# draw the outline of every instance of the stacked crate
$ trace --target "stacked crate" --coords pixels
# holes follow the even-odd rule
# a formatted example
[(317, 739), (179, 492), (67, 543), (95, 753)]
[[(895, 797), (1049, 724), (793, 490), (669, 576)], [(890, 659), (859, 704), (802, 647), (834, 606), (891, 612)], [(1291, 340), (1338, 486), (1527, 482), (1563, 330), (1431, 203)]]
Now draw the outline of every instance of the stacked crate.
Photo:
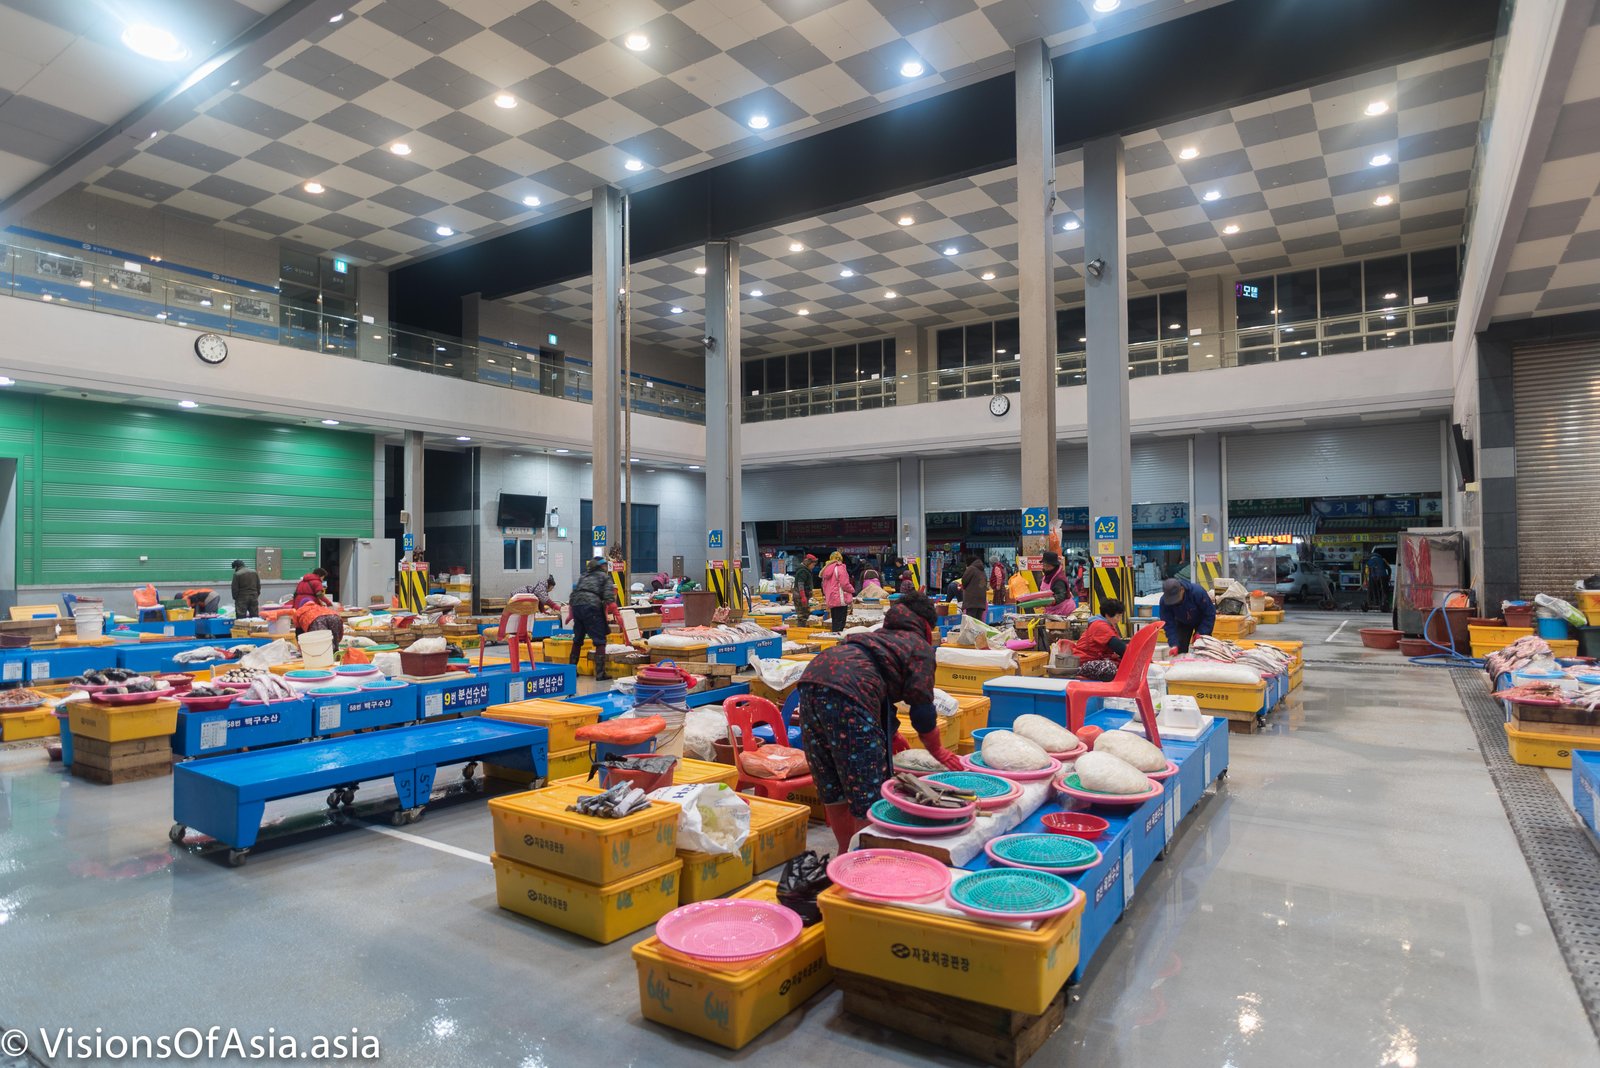
[[(491, 706), (483, 712), (483, 717), (545, 727), (548, 732), (549, 762), (544, 778), (550, 781), (586, 774), (590, 771), (591, 759), (588, 744), (576, 740), (575, 733), (578, 728), (599, 722), (600, 711), (597, 706), (574, 704), (552, 699), (532, 699), (519, 702)], [(485, 777), (526, 784), (534, 780), (534, 773), (484, 763)]]
[(177, 726), (178, 703), (169, 699), (132, 705), (110, 705), (87, 701), (72, 702), (67, 707), (73, 754), (72, 774), (102, 784), (119, 784), (172, 774), (173, 759), (171, 737)]

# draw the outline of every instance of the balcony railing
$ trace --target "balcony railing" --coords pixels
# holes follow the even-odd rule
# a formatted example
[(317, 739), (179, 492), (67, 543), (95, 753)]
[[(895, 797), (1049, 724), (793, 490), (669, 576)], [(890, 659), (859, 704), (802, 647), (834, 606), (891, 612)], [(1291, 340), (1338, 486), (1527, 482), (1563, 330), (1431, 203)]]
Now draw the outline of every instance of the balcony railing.
[[(581, 361), (550, 360), (537, 350), (468, 342), (398, 329), (387, 324), (295, 306), (274, 292), (94, 253), (77, 254), (11, 240), (0, 246), (0, 290), (12, 296), (205, 332), (248, 338), (292, 348), (587, 403), (592, 400), (593, 373)], [(658, 381), (636, 374), (629, 386), (636, 412), (704, 423), (704, 391)]]
[[(1129, 378), (1178, 374), (1414, 345), (1451, 339), (1457, 304), (1443, 302), (1381, 309), (1373, 312), (1211, 334), (1198, 333), (1129, 346)], [(993, 362), (918, 373), (900, 373), (892, 379), (773, 392), (743, 398), (744, 422), (754, 422), (1020, 392), (1020, 357), (1013, 356)], [(1061, 387), (1083, 385), (1086, 380), (1086, 351), (1074, 338), (1057, 357), (1057, 384)]]

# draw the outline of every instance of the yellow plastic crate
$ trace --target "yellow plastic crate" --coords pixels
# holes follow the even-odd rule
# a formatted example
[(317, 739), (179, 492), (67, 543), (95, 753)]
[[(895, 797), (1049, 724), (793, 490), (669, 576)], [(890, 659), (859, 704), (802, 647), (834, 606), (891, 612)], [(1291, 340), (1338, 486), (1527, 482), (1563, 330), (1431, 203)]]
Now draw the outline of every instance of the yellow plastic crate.
[(179, 704), (170, 700), (158, 700), (146, 704), (118, 706), (100, 704), (89, 701), (75, 702), (67, 706), (71, 733), (106, 742), (118, 742), (171, 735), (176, 729)]
[(731, 854), (718, 854), (680, 850), (678, 857), (683, 863), (679, 901), (684, 905), (726, 896), (751, 882), (754, 876), (753, 857), (755, 848), (748, 839), (739, 852)]
[[(576, 747), (550, 753), (544, 778), (548, 784), (556, 784), (558, 780), (573, 778), (581, 780), (587, 777), (592, 762), (588, 745), (581, 743)], [(514, 783), (531, 784), (540, 777), (531, 772), (485, 762), (483, 768), (485, 777)]]
[(962, 739), (956, 750), (957, 755), (970, 755), (977, 751), (977, 744), (974, 738), (968, 737)]
[(1475, 652), (1480, 646), (1491, 652), (1506, 647), (1521, 638), (1535, 634), (1535, 630), (1531, 628), (1501, 627), (1474, 625), (1469, 625), (1469, 639), (1475, 651), (1474, 655), (1487, 655)]
[(833, 886), (819, 894), (829, 965), (840, 970), (863, 974), (948, 996), (1029, 1014), (1042, 1013), (1068, 980), (1079, 959), (1079, 935), (1084, 899), (1082, 893), (1071, 911), (1041, 924), (1037, 930), (1002, 927), (853, 900)]
[[(826, 957), (823, 925), (806, 928), (797, 942), (779, 953), (737, 970), (708, 967), (664, 950), (654, 936), (639, 943), (632, 951), (638, 974), (641, 1013), (646, 1019), (731, 1049), (740, 1049), (832, 983), (833, 974)], [(764, 880), (732, 896), (776, 903), (776, 882)]]
[[(953, 749), (959, 742), (961, 738), (960, 721), (959, 716), (954, 719), (941, 715), (936, 717), (936, 729), (943, 744), (947, 749)], [(909, 712), (902, 714), (899, 727), (899, 734), (910, 747), (920, 749), (925, 747), (909, 721)]]
[(1600, 731), (1593, 736), (1549, 733), (1518, 729), (1508, 722), (1505, 726), (1511, 757), (1519, 764), (1570, 770), (1572, 751), (1600, 751)]
[(667, 862), (604, 885), (594, 885), (562, 874), (529, 866), (496, 853), (492, 856), (498, 903), (502, 908), (603, 944), (608, 943), (650, 926), (679, 906), (679, 886), (682, 864), (676, 857)]
[(600, 711), (598, 707), (548, 699), (532, 699), (519, 702), (493, 705), (483, 712), (483, 717), (527, 724), (543, 726), (548, 730), (547, 744), (553, 755), (584, 744), (576, 740), (575, 733), (578, 727), (598, 723)]
[(1170, 695), (1184, 695), (1192, 697), (1202, 709), (1244, 712), (1258, 712), (1263, 710), (1266, 692), (1266, 683), (1246, 684), (1240, 683), (1176, 682), (1169, 680), (1166, 689)]
[(769, 629), (773, 628), (782, 624), (784, 617), (774, 614), (757, 614), (750, 618), (759, 626)]
[(816, 787), (813, 785), (790, 790), (781, 800), (804, 806), (809, 810), (811, 822), (825, 822), (825, 813)]
[(986, 668), (957, 666), (941, 664), (936, 669), (936, 686), (953, 694), (981, 694), (984, 683), (995, 679), (1012, 675), (1012, 671), (1002, 668)]
[(554, 663), (567, 663), (570, 655), (572, 640), (568, 638), (547, 637), (540, 643), (540, 650), (541, 662)]
[(734, 766), (715, 762), (681, 758), (674, 771), (674, 785), (681, 785), (708, 783), (723, 783), (733, 790), (737, 785), (738, 771)]
[(1580, 590), (1575, 593), (1575, 604), (1578, 609), (1587, 613), (1592, 612), (1600, 613), (1600, 590)]
[(961, 709), (960, 721), (961, 737), (963, 741), (971, 740), (976, 730), (987, 726), (991, 702), (988, 696), (953, 694)]
[(489, 805), (492, 819), (495, 852), (510, 859), (600, 886), (661, 865), (674, 858), (679, 805), (652, 801), (649, 809), (615, 821), (566, 811), (566, 806), (596, 790), (579, 785), (562, 785), (490, 800)]
[(1218, 615), (1215, 619), (1213, 630), (1213, 635), (1220, 639), (1235, 639), (1248, 636), (1255, 628), (1254, 620), (1250, 617), (1242, 616)]
[(1304, 670), (1303, 665), (1297, 664), (1291, 670), (1289, 674), (1290, 690), (1296, 689), (1302, 686)]
[(1264, 610), (1256, 616), (1257, 622), (1263, 625), (1274, 625), (1283, 623), (1285, 612), (1282, 610)]
[(743, 794), (751, 809), (750, 841), (754, 842), (753, 871), (758, 874), (782, 864), (805, 851), (811, 812), (807, 805)]
[(46, 707), (36, 709), (5, 713), (0, 713), (0, 740), (7, 742), (54, 736), (59, 733), (59, 721), (53, 709)]
[[(808, 663), (815, 658), (817, 654), (813, 653), (794, 653), (792, 654), (785, 654), (781, 659)], [(823, 644), (818, 641), (812, 641), (807, 644)]]

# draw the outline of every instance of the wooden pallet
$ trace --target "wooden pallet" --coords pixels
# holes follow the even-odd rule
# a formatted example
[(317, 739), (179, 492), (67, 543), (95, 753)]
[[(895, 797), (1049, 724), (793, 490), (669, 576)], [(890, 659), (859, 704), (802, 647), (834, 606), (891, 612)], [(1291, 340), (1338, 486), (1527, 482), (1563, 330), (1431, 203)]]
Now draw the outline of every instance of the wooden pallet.
[(1027, 1062), (1064, 1021), (1067, 989), (1063, 988), (1040, 1016), (1015, 1012), (935, 993), (855, 973), (835, 970), (835, 981), (843, 993), (843, 1009), (847, 1013), (939, 1047), (1000, 1068), (1017, 1068)]
[(112, 785), (171, 775), (173, 762), (170, 738), (165, 736), (117, 742), (106, 742), (81, 735), (74, 735), (72, 773), (77, 777), (103, 784)]

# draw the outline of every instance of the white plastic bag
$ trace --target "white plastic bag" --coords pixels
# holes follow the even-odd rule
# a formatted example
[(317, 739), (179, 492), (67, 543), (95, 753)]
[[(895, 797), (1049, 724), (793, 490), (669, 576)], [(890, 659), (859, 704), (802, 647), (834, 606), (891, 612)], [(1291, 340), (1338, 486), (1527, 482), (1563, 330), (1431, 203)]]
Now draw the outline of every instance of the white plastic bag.
[(808, 666), (807, 662), (765, 658), (761, 658), (752, 652), (748, 659), (749, 666), (753, 669), (764, 684), (775, 690), (782, 690), (798, 682)]
[(268, 670), (271, 666), (299, 659), (299, 654), (297, 648), (284, 640), (280, 639), (254, 649), (242, 657), (239, 662), (240, 666), (263, 671)]
[(703, 783), (666, 787), (652, 792), (648, 795), (651, 799), (678, 804), (681, 808), (677, 832), (677, 850), (718, 854), (738, 853), (748, 838), (750, 829), (750, 806), (724, 783)]
[(961, 706), (955, 697), (939, 688), (935, 688), (933, 694), (936, 714), (948, 717), (958, 714)]
[(1535, 596), (1535, 601), (1541, 610), (1540, 615), (1552, 618), (1560, 618), (1574, 626), (1587, 626), (1587, 617), (1567, 601), (1541, 593)]
[(980, 649), (991, 648), (990, 640), (999, 633), (994, 628), (971, 616), (963, 615), (957, 633), (956, 644)]
[(448, 651), (446, 640), (442, 637), (428, 637), (419, 639), (406, 649), (407, 651), (416, 654), (444, 653)]

